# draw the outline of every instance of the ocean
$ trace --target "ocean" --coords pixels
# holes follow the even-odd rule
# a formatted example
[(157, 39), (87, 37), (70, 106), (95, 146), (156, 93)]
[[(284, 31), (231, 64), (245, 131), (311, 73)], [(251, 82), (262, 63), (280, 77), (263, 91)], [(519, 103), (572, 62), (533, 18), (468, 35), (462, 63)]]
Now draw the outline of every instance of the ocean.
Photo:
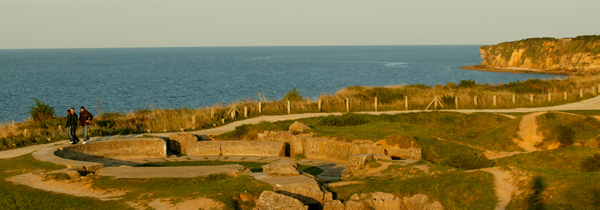
[(457, 67), (480, 64), (479, 46), (471, 45), (455, 46), (317, 46), (295, 47), (201, 47), (179, 48), (126, 48), (104, 49), (42, 49), (0, 50), (0, 122), (20, 121), (28, 118), (28, 110), (35, 105), (33, 98), (53, 106), (57, 116), (64, 116), (67, 108), (84, 106), (92, 113), (98, 113), (98, 99), (103, 112), (125, 112), (149, 107), (170, 108), (193, 108), (206, 107), (219, 103), (228, 103), (243, 99), (257, 99), (259, 92), (264, 93), (267, 99), (281, 99), (287, 91), (296, 88), (302, 95), (316, 100), (323, 93), (332, 94), (345, 87), (352, 86), (380, 86), (410, 84), (442, 85), (451, 82), (458, 84), (460, 80), (472, 79), (479, 83), (505, 83), (533, 78), (562, 78), (566, 76), (523, 73), (486, 72), (461, 69)]

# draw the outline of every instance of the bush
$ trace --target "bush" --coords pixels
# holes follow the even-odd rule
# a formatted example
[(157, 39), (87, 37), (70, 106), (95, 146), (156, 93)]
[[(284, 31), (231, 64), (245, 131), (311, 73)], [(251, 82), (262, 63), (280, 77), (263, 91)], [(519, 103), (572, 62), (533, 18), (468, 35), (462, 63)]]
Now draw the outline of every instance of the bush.
[(582, 163), (582, 167), (584, 171), (589, 172), (593, 172), (600, 171), (600, 154), (596, 154), (593, 156), (588, 158)]
[(296, 89), (296, 88), (293, 89), (288, 91), (283, 98), (282, 101), (303, 101), (304, 99)]
[(567, 147), (574, 143), (575, 131), (570, 126), (560, 125), (556, 127), (556, 131), (558, 132), (557, 138), (561, 145), (561, 147)]
[(348, 126), (355, 126), (365, 124), (371, 121), (364, 115), (360, 115), (351, 113), (347, 113), (340, 116), (335, 116), (331, 115), (323, 118), (319, 121), (319, 124), (325, 126), (341, 127)]
[(55, 117), (55, 113), (54, 108), (49, 105), (50, 104), (41, 103), (36, 99), (34, 99), (36, 106), (34, 106), (29, 107), (32, 108), (28, 112), (31, 116), (34, 121), (39, 122), (44, 122), (48, 120), (52, 119)]
[[(447, 95), (442, 95), (441, 97), (441, 101), (445, 106), (450, 106), (455, 103), (455, 96)], [(450, 107), (446, 107), (448, 108)]]
[(458, 85), (458, 87), (465, 88), (467, 88), (472, 87), (476, 85), (476, 82), (474, 80), (468, 79), (470, 80), (461, 80)]
[(448, 157), (442, 164), (462, 169), (469, 170), (484, 168), (491, 167), (496, 164), (491, 160), (482, 155), (479, 155), (475, 153), (458, 153)]
[(511, 82), (505, 85), (504, 87), (508, 88), (509, 90), (518, 94), (523, 94), (527, 93), (540, 94), (547, 93), (549, 88), (550, 88), (550, 81), (544, 80), (537, 78), (539, 79), (529, 79), (525, 81), (517, 81)]

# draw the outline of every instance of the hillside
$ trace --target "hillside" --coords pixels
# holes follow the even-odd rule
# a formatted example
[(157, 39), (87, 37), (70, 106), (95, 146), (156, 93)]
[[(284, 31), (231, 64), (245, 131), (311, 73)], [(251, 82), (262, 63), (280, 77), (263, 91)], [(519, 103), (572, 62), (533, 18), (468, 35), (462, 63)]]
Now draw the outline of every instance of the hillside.
[(531, 38), (518, 41), (499, 43), (501, 44), (480, 47), (482, 63), (476, 66), (463, 67), (468, 69), (483, 70), (525, 71), (536, 72), (567, 74), (596, 72), (600, 70), (600, 36), (595, 35), (591, 36), (580, 36), (573, 38), (556, 39), (554, 38)]

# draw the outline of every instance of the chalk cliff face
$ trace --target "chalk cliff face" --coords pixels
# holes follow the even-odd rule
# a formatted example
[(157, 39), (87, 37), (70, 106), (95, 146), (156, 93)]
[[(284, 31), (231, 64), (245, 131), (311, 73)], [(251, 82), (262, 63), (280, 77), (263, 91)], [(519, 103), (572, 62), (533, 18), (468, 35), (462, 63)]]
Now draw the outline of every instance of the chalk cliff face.
[(481, 56), (483, 60), (479, 68), (505, 69), (508, 70), (530, 70), (548, 72), (571, 73), (600, 71), (600, 36), (579, 36), (575, 38), (554, 39), (556, 38), (534, 38), (517, 41), (501, 43), (496, 45), (480, 47)]

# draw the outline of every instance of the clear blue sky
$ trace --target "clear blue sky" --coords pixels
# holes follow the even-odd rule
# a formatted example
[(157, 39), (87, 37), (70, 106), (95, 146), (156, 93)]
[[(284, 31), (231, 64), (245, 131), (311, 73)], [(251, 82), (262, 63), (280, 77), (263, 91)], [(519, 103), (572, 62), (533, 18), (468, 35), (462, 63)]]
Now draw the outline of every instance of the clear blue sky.
[(491, 44), (533, 37), (573, 37), (579, 35), (600, 34), (600, 0), (573, 0), (569, 1), (545, 0), (347, 0), (145, 0), (0, 0), (0, 49), (41, 48), (95, 48), (118, 47), (176, 47), (199, 46), (285, 46), (308, 45), (424, 45)]

